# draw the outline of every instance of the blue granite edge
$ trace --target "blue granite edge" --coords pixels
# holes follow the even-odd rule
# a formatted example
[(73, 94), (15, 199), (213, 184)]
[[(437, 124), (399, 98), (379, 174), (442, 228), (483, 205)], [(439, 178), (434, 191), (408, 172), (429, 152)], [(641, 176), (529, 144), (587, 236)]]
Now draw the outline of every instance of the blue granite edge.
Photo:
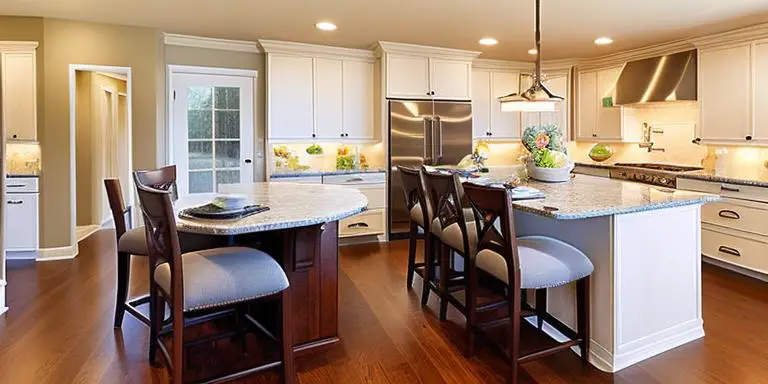
[(678, 178), (691, 179), (715, 182), (725, 183), (749, 186), (764, 187), (768, 188), (768, 181), (764, 181), (744, 179), (713, 175), (701, 174), (684, 174), (679, 175)]
[(693, 205), (705, 204), (715, 202), (722, 200), (720, 196), (711, 195), (713, 196), (704, 196), (683, 200), (679, 200), (657, 203), (649, 203), (641, 206), (621, 208), (611, 208), (591, 210), (580, 213), (566, 214), (558, 213), (558, 211), (550, 211), (514, 204), (515, 208), (525, 212), (558, 220), (575, 220), (592, 218), (615, 215), (634, 213), (663, 209)]
[(285, 173), (274, 173), (270, 175), (270, 179), (275, 178), (275, 179), (280, 178), (307, 177), (318, 176), (347, 175), (345, 174), (371, 173), (383, 173), (387, 171), (384, 169), (374, 169), (362, 170), (356, 169), (354, 170), (343, 170), (327, 171), (307, 172)]

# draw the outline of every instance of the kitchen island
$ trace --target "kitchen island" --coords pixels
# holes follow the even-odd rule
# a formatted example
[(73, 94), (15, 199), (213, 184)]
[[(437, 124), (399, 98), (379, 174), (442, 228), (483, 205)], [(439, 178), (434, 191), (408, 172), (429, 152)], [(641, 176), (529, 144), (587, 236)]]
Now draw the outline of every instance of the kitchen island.
[[(294, 350), (299, 355), (310, 352), (321, 351), (339, 341), (338, 332), (338, 277), (339, 272), (338, 249), (338, 221), (366, 210), (368, 199), (358, 190), (335, 185), (286, 183), (253, 183), (255, 184), (220, 185), (221, 192), (245, 195), (251, 198), (253, 202), (269, 207), (268, 211), (235, 220), (209, 220), (181, 218), (177, 220), (177, 231), (201, 235), (206, 242), (220, 245), (240, 245), (261, 249), (280, 262), (290, 282), (293, 323)], [(178, 209), (209, 202), (213, 195), (185, 197), (174, 205)], [(252, 313), (256, 318), (273, 317), (278, 312), (271, 308), (252, 308)]]
[[(590, 362), (602, 371), (615, 372), (658, 354), (704, 336), (701, 301), (701, 205), (719, 200), (715, 195), (679, 191), (630, 182), (576, 174), (571, 181), (559, 184), (532, 182), (525, 183), (546, 193), (544, 199), (518, 201), (514, 203), (517, 236), (544, 235), (563, 240), (582, 250), (595, 265), (591, 281), (591, 327)], [(574, 329), (576, 325), (575, 284), (548, 290), (548, 310), (556, 319)]]

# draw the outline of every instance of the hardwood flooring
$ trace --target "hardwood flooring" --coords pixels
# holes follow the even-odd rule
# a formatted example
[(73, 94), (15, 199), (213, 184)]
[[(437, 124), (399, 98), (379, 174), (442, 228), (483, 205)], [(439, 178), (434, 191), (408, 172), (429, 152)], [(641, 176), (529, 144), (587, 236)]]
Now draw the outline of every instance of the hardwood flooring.
[[(8, 296), (10, 311), (0, 318), (0, 383), (167, 383), (166, 370), (150, 367), (146, 359), (148, 329), (128, 315), (121, 330), (112, 329), (115, 282), (114, 234), (109, 231), (102, 231), (86, 238), (80, 245), (80, 254), (75, 260), (43, 262), (8, 262)], [(458, 312), (449, 309), (449, 321), (442, 323), (436, 319), (437, 301), (433, 295), (426, 310), (420, 307), (419, 296), (421, 281), (416, 277), (413, 290), (405, 290), (407, 241), (341, 248), (340, 344), (324, 353), (299, 359), (297, 365), (300, 383), (503, 383), (508, 369), (498, 352), (480, 340), (477, 356), (468, 360), (461, 355), (463, 319)], [(565, 352), (522, 366), (522, 383), (768, 383), (768, 285), (712, 266), (704, 266), (703, 302), (706, 337), (656, 357), (612, 375), (581, 366), (577, 355)], [(132, 291), (142, 293), (146, 284), (146, 264), (142, 258), (134, 258)], [(276, 375), (256, 375), (241, 382), (254, 383), (276, 382)]]

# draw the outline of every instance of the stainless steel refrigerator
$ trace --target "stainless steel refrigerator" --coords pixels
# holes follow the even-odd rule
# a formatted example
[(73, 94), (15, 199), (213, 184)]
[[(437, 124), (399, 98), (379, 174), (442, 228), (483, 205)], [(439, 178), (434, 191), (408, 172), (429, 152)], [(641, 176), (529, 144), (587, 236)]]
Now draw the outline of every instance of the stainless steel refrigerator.
[(409, 231), (409, 213), (407, 209), (400, 176), (396, 166), (419, 167), (423, 164), (430, 165), (457, 165), (461, 159), (472, 152), (472, 117), (471, 102), (448, 102), (389, 100), (389, 170), (389, 220), (390, 236), (396, 238)]

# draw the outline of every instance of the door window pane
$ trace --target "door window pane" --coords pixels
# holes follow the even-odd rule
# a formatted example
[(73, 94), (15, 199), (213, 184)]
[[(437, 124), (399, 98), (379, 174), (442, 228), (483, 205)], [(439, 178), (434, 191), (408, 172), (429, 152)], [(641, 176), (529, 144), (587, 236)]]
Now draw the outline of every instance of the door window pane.
[(189, 87), (187, 95), (188, 103), (188, 110), (208, 110), (212, 109), (212, 88), (208, 87)]
[(223, 138), (236, 139), (240, 138), (240, 111), (221, 111), (217, 110), (215, 113), (215, 132), (216, 138)]
[(213, 169), (213, 147), (211, 141), (192, 141), (188, 143), (188, 149), (189, 169)]
[(216, 141), (215, 146), (215, 168), (236, 168), (240, 166), (240, 141)]
[(189, 171), (189, 193), (208, 193), (213, 192), (213, 171), (210, 170), (206, 171)]
[(216, 177), (217, 191), (219, 185), (226, 184), (235, 184), (240, 182), (240, 171), (236, 170), (229, 170), (225, 171), (216, 171)]
[(194, 139), (212, 138), (212, 114), (210, 110), (205, 111), (203, 110), (188, 110), (188, 138)]
[(236, 87), (215, 87), (215, 109), (228, 109), (239, 110), (240, 103), (239, 96), (240, 89)]

